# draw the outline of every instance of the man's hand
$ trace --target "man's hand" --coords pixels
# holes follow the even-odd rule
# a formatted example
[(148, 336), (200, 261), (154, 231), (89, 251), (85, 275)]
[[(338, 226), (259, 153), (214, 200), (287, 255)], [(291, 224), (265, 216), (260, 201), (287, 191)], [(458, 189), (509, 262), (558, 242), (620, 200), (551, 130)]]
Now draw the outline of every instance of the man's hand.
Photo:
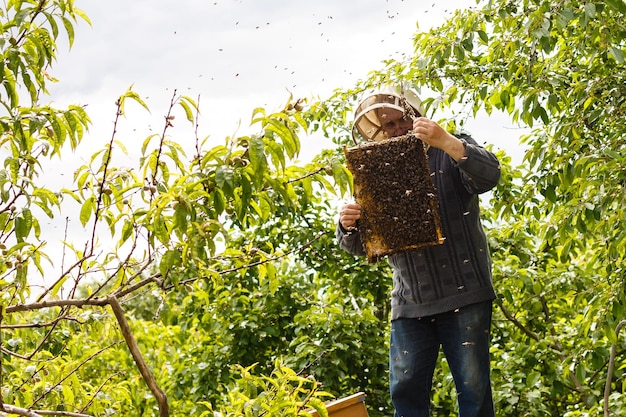
[(361, 206), (356, 203), (347, 203), (341, 207), (339, 214), (339, 221), (341, 225), (344, 229), (349, 230), (355, 227), (358, 219), (360, 219), (361, 213)]
[(457, 162), (465, 156), (465, 148), (462, 141), (448, 132), (435, 122), (425, 117), (417, 117), (413, 123), (413, 133), (420, 139), (429, 145), (433, 147), (441, 149), (453, 158)]

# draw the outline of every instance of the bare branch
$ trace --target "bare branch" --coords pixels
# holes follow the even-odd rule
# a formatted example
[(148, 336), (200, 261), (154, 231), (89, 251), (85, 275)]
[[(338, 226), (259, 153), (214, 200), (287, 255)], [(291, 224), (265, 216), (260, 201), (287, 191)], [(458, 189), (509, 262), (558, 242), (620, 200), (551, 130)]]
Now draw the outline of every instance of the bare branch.
[(44, 416), (45, 415), (59, 416), (76, 417), (94, 417), (91, 415), (81, 413), (62, 411), (40, 410), (36, 410), (36, 412), (40, 415)]
[(90, 305), (93, 306), (104, 306), (108, 304), (107, 299), (101, 298), (92, 300), (76, 299), (55, 300), (38, 302), (29, 304), (23, 304), (7, 307), (5, 311), (8, 313), (22, 312), (42, 309), (54, 307), (60, 307), (71, 306), (82, 307)]
[(540, 341), (540, 337), (535, 333), (526, 327), (509, 312), (500, 300), (496, 300), (496, 302), (507, 319), (515, 325), (519, 329), (525, 334), (532, 339), (536, 341)]
[(142, 355), (134, 338), (128, 322), (127, 321), (123, 310), (117, 298), (113, 295), (108, 297), (109, 303), (116, 317), (124, 338), (144, 380), (155, 397), (159, 408), (159, 417), (169, 417), (169, 408), (166, 395), (159, 387), (152, 373), (144, 360)]
[(177, 92), (178, 91), (174, 90), (168, 111), (165, 117), (165, 124), (161, 135), (156, 158), (155, 166), (155, 170), (152, 176), (152, 185), (157, 185), (157, 174), (159, 169), (161, 156), (163, 152), (163, 148), (166, 135), (168, 128), (172, 126), (171, 121), (172, 117), (171, 114), (175, 104), (177, 100)]
[(42, 415), (30, 410), (18, 407), (13, 406), (8, 404), (3, 404), (2, 407), (5, 412), (0, 412), (0, 417), (6, 417), (10, 414), (23, 416), (28, 417), (42, 417)]
[(153, 282), (162, 287), (161, 273), (157, 273), (154, 275), (144, 279), (129, 287), (124, 289), (120, 289), (113, 294), (117, 297), (121, 297), (125, 296), (134, 292), (140, 288), (145, 286)]
[(35, 355), (42, 347), (52, 335), (54, 330), (62, 318), (68, 315), (69, 309), (68, 307), (64, 307), (57, 317), (56, 323), (52, 325), (37, 346), (29, 356), (29, 360), (33, 358)]
[(57, 382), (57, 383), (50, 387), (35, 400), (32, 403), (32, 407), (36, 404), (47, 395), (54, 390), (60, 385), (68, 378), (75, 373), (84, 365), (92, 359), (99, 355), (103, 352), (122, 342), (116, 342), (106, 347), (99, 350), (88, 357), (80, 363), (73, 369), (63, 378)]
[(85, 324), (75, 317), (64, 315), (66, 316), (58, 317), (50, 322), (42, 323), (15, 324), (13, 325), (0, 325), (0, 328), (10, 330), (14, 329), (41, 328), (53, 326), (60, 320), (71, 321), (75, 322), (79, 324)]
[(111, 381), (114, 377), (120, 374), (119, 372), (109, 376), (106, 380), (102, 382), (95, 392), (91, 393), (92, 398), (87, 402), (80, 411), (82, 412), (90, 406), (107, 383)]
[(28, 361), (30, 359), (26, 356), (24, 356), (9, 350), (1, 346), (0, 347), (0, 352), (4, 353), (4, 354), (18, 358), (24, 360)]
[[(510, 313), (503, 304), (501, 300), (496, 300), (496, 302), (507, 319), (510, 321), (519, 329), (525, 334), (532, 339), (538, 342), (542, 339), (540, 336), (525, 326)], [(582, 385), (574, 373), (570, 373), (569, 377), (574, 384), (574, 390), (581, 392), (582, 390)], [(562, 361), (566, 359), (562, 352), (562, 347), (558, 342), (549, 344), (550, 347), (557, 352)]]
[(58, 279), (40, 295), (37, 299), (37, 301), (39, 301), (43, 300), (46, 295), (51, 292), (51, 290), (61, 282), (70, 272), (72, 270), (77, 267), (85, 261), (88, 257), (86, 256), (80, 259), (64, 271)]
[(106, 151), (106, 157), (102, 171), (102, 178), (99, 185), (99, 190), (98, 190), (96, 206), (94, 216), (94, 220), (91, 239), (90, 238), (91, 245), (86, 255), (92, 255), (94, 251), (94, 244), (96, 241), (96, 234), (99, 223), (100, 212), (102, 211), (102, 197), (104, 193), (107, 177), (109, 170), (109, 166), (113, 149), (114, 142), (117, 131), (117, 127), (119, 119), (122, 114), (121, 103), (121, 99), (116, 102), (117, 110), (113, 126), (113, 131)]
[[(94, 306), (98, 306), (102, 307), (109, 304), (109, 298), (97, 298), (95, 299), (74, 299), (56, 300), (44, 301), (28, 304), (23, 304), (6, 307), (6, 313), (12, 313), (38, 310), (48, 308), (73, 306), (77, 307)], [(161, 273), (156, 274), (147, 278), (124, 290), (120, 290), (115, 293), (115, 296), (121, 297), (131, 293), (144, 286), (153, 282), (161, 285), (160, 281)]]
[[(607, 376), (604, 393), (604, 416), (609, 417), (609, 399), (611, 388), (611, 381), (615, 363), (616, 351), (616, 344), (612, 344), (611, 349), (608, 369), (607, 372)], [(619, 337), (619, 334), (623, 326), (626, 325), (626, 320), (622, 320), (617, 326), (615, 332), (616, 336)]]
[[(87, 298), (90, 299), (94, 298), (120, 271), (124, 266), (129, 265), (132, 256), (136, 248), (137, 243), (135, 239), (132, 245), (126, 258), (122, 263), (121, 261), (117, 268), (110, 276), (110, 277), (103, 282), (99, 284), (98, 288)], [(148, 259), (145, 265), (141, 269), (142, 272), (151, 262), (151, 259)]]
[(307, 178), (315, 175), (325, 170), (325, 167), (319, 167), (319, 168), (300, 177), (291, 179), (285, 182), (288, 184), (295, 183)]
[(90, 415), (79, 413), (63, 411), (43, 410), (31, 410), (13, 406), (8, 404), (3, 404), (4, 412), (0, 412), (0, 417), (5, 417), (9, 415), (7, 414), (18, 415), (28, 417), (41, 417), (45, 415), (56, 416), (79, 417), (94, 417)]
[(199, 128), (199, 117), (200, 99), (200, 95), (198, 95), (196, 113), (194, 119), (194, 126), (195, 140), (196, 156), (197, 160), (201, 160), (202, 156), (201, 155), (200, 147), (199, 134), (198, 132)]
[[(309, 241), (282, 254), (281, 255), (254, 262), (248, 264), (219, 271), (219, 274), (222, 275), (228, 273), (240, 271), (240, 270), (257, 266), (265, 264), (271, 262), (276, 261), (288, 256), (293, 253), (300, 252), (311, 245), (329, 232), (322, 232)], [(177, 285), (183, 285), (191, 283), (203, 278), (205, 277), (196, 277), (188, 280), (180, 281)], [(174, 285), (171, 285), (163, 289), (168, 290), (174, 287)]]

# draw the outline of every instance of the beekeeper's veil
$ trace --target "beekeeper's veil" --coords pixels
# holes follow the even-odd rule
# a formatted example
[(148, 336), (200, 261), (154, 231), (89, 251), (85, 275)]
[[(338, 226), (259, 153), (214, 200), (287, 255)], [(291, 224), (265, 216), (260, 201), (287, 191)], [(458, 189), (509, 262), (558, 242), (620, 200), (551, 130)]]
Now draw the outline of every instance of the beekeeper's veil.
[(383, 130), (382, 123), (378, 116), (379, 112), (376, 109), (385, 108), (392, 108), (405, 113), (410, 110), (407, 106), (413, 109), (415, 116), (420, 116), (424, 114), (421, 100), (415, 90), (402, 84), (396, 84), (392, 85), (384, 85), (379, 88), (367, 91), (363, 96), (362, 100), (356, 109), (352, 131), (352, 136), (355, 143), (362, 141), (376, 141), (388, 138)]

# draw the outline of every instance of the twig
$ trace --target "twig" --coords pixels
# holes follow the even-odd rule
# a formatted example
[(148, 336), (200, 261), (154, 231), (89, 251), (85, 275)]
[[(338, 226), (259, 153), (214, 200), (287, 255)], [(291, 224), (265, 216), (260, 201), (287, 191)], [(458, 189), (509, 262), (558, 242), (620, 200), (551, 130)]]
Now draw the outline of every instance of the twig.
[(0, 323), (0, 328), (9, 330), (22, 329), (34, 329), (48, 327), (55, 325), (59, 320), (71, 321), (75, 322), (79, 324), (84, 324), (82, 321), (75, 317), (71, 316), (61, 316), (63, 317), (58, 317), (51, 321), (43, 323), (14, 324), (12, 325), (1, 325)]
[[(279, 260), (286, 257), (295, 252), (299, 252), (308, 247), (325, 235), (330, 232), (322, 232), (309, 241), (298, 247), (292, 249), (278, 256), (273, 257), (243, 265), (219, 271), (218, 274), (222, 275), (261, 265)], [(176, 285), (184, 285), (191, 283), (206, 277), (197, 277), (189, 279), (181, 281)], [(164, 290), (168, 290), (174, 287), (175, 285), (170, 285), (164, 288)]]
[[(115, 291), (114, 295), (119, 298), (127, 295), (132, 293), (140, 288), (145, 286), (150, 283), (154, 282), (160, 286), (162, 286), (161, 276), (162, 277), (161, 273), (157, 273), (141, 281), (140, 281), (133, 285), (122, 290), (121, 288)], [(137, 274), (136, 276), (140, 273)]]
[(294, 178), (287, 181), (286, 180), (286, 184), (289, 184), (301, 181), (302, 180), (315, 175), (319, 173), (324, 170), (325, 170), (325, 167), (320, 167), (315, 170), (306, 174), (305, 175), (298, 178)]
[(77, 417), (92, 417), (94, 416), (86, 414), (80, 413), (63, 411), (43, 410), (35, 410), (36, 413), (43, 416), (44, 415), (60, 416)]
[(31, 353), (28, 358), (31, 359), (37, 354), (42, 347), (48, 340), (52, 336), (53, 332), (61, 319), (62, 319), (68, 315), (69, 309), (68, 307), (63, 307), (59, 313), (56, 321), (48, 330), (45, 335), (40, 341), (36, 347)]
[(21, 355), (6, 348), (2, 346), (0, 346), (0, 352), (5, 354), (11, 356), (27, 361), (32, 360), (28, 357), (23, 355)]
[(198, 134), (199, 126), (199, 117), (200, 99), (200, 95), (198, 95), (196, 113), (194, 118), (194, 122), (195, 126), (194, 125), (195, 140), (196, 154), (196, 158), (201, 161), (202, 155), (201, 157), (199, 138)]
[[(615, 342), (611, 347), (608, 370), (607, 371), (607, 376), (604, 393), (604, 416), (609, 417), (609, 399), (611, 388), (612, 375), (614, 370), (616, 351), (617, 347)], [(623, 326), (626, 325), (626, 320), (622, 320), (617, 326), (615, 332), (617, 339), (619, 336), (619, 334)]]
[(163, 148), (167, 131), (171, 124), (171, 113), (176, 102), (177, 91), (175, 89), (173, 94), (168, 111), (165, 117), (165, 124), (161, 135), (157, 154), (155, 164), (155, 170), (152, 175), (152, 185), (157, 185), (157, 175), (159, 168), (161, 156), (163, 152)]
[[(132, 245), (125, 260), (119, 264), (115, 271), (103, 282), (99, 284), (98, 288), (94, 290), (88, 298), (89, 299), (95, 298), (97, 294), (99, 294), (102, 289), (115, 277), (116, 277), (119, 272), (126, 266), (130, 264), (131, 258), (136, 248), (137, 244), (136, 240), (134, 240)], [(152, 263), (149, 259), (147, 263)], [(145, 267), (140, 269), (143, 271)]]
[(106, 380), (102, 382), (96, 391), (91, 394), (92, 398), (86, 403), (80, 411), (81, 412), (82, 412), (90, 406), (98, 395), (102, 390), (107, 383), (111, 381), (114, 377), (120, 374), (119, 372), (109, 376)]
[[(502, 301), (498, 299), (496, 302), (507, 319), (510, 321), (519, 329), (525, 334), (532, 339), (538, 342), (541, 340), (540, 336), (525, 326), (507, 310)], [(569, 377), (574, 384), (573, 389), (578, 392), (582, 392), (582, 385), (574, 373), (570, 373)], [(553, 349), (557, 353), (561, 360), (566, 360), (562, 352), (562, 346), (557, 342), (555, 343), (549, 343), (548, 346)]]
[(0, 413), (0, 416), (5, 417), (9, 414), (18, 415), (28, 417), (41, 417), (42, 415), (30, 410), (18, 407), (13, 406), (8, 404), (1, 404), (4, 411)]
[(31, 410), (13, 406), (8, 404), (3, 404), (4, 410), (7, 413), (1, 413), (0, 411), (0, 416), (4, 417), (8, 414), (18, 415), (28, 417), (40, 417), (46, 415), (56, 416), (79, 417), (94, 417), (90, 415), (79, 413), (63, 411), (43, 410)]
[[(37, 301), (42, 301), (47, 294), (51, 292), (51, 290), (61, 282), (73, 269), (77, 267), (85, 261), (88, 257), (86, 256), (80, 259), (64, 271), (62, 272), (60, 277), (40, 295), (37, 299)], [(63, 251), (65, 254), (65, 249)]]
[(153, 375), (142, 356), (125, 316), (124, 312), (117, 298), (113, 295), (108, 297), (109, 303), (116, 317), (124, 338), (138, 368), (144, 380), (155, 397), (159, 408), (159, 417), (169, 417), (169, 408), (166, 395), (159, 387)]
[(119, 119), (122, 114), (122, 100), (118, 99), (116, 103), (117, 109), (116, 115), (113, 126), (113, 131), (111, 135), (110, 141), (106, 150), (106, 157), (102, 171), (102, 178), (99, 185), (99, 189), (97, 195), (97, 199), (94, 217), (94, 221), (90, 243), (91, 243), (89, 250), (86, 252), (87, 256), (92, 255), (94, 250), (94, 245), (96, 241), (96, 237), (97, 227), (99, 223), (99, 216), (102, 209), (102, 197), (104, 193), (106, 181), (107, 181), (108, 169), (111, 159), (115, 139), (117, 132), (117, 127)]
[(80, 363), (73, 369), (64, 377), (55, 384), (49, 388), (36, 399), (32, 403), (32, 407), (36, 404), (41, 400), (47, 395), (54, 390), (59, 386), (68, 378), (75, 373), (84, 365), (92, 359), (99, 355), (103, 352), (122, 342), (116, 342), (108, 346), (107, 346), (92, 354)]

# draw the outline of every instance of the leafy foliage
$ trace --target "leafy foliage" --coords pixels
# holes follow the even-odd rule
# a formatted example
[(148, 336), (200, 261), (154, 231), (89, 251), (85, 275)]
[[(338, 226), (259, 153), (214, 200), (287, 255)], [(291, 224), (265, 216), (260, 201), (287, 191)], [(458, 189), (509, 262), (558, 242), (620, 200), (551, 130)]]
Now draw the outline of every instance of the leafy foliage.
[[(382, 77), (391, 73), (435, 89), (440, 95), (430, 102), (431, 108), (457, 103), (468, 107), (471, 112), (498, 110), (510, 115), (511, 120), (533, 128), (532, 133), (521, 140), (528, 146), (522, 168), (508, 167), (499, 188), (495, 191), (488, 211), (500, 310), (494, 337), (494, 385), (505, 389), (495, 395), (503, 415), (596, 415), (600, 413), (610, 344), (620, 343), (615, 336), (616, 325), (624, 316), (624, 214), (624, 110), (624, 16), (626, 5), (621, 1), (602, 2), (490, 1), (483, 8), (460, 11), (441, 27), (416, 35), (414, 59), (388, 66)], [(613, 409), (604, 411), (618, 416), (624, 407), (623, 375), (615, 374), (612, 389), (622, 393), (611, 396)]]
[[(464, 117), (499, 110), (533, 131), (522, 140), (527, 149), (522, 167), (514, 167), (502, 151), (503, 177), (483, 209), (493, 256), (494, 277), (499, 296), (493, 329), (493, 378), (497, 407), (501, 415), (621, 415), (626, 411), (624, 342), (618, 331), (624, 315), (625, 195), (624, 2), (617, 0), (599, 2), (493, 1), (457, 13), (441, 26), (415, 35), (415, 52), (404, 61), (390, 61), (368, 79), (321, 102), (289, 99), (280, 111), (254, 110), (250, 121), (255, 134), (227, 138), (218, 146), (199, 136), (190, 150), (174, 138), (173, 120), (180, 115), (197, 128), (199, 110), (195, 100), (175, 93), (164, 115), (163, 133), (144, 138), (139, 159), (133, 164), (118, 165), (125, 145), (115, 136), (76, 172), (71, 182), (54, 188), (43, 185), (47, 157), (65, 157), (64, 150), (78, 147), (89, 126), (89, 118), (81, 105), (58, 110), (40, 101), (53, 77), (49, 75), (60, 33), (73, 43), (75, 21), (88, 18), (69, 1), (10, 1), (0, 10), (1, 36), (0, 141), (4, 163), (0, 175), (0, 289), (1, 394), (4, 411), (24, 415), (37, 410), (90, 416), (131, 415), (303, 415), (311, 407), (324, 415), (323, 400), (365, 390), (369, 412), (374, 417), (392, 414), (387, 392), (387, 342), (390, 269), (384, 263), (368, 264), (340, 251), (334, 242), (335, 202), (351, 193), (351, 178), (343, 163), (342, 146), (351, 144), (348, 120), (352, 105), (364, 87), (396, 77), (433, 90), (438, 94), (425, 102), (430, 111), (459, 105), (467, 114), (444, 123), (462, 128)], [(454, 386), (443, 359), (434, 383), (433, 416), (455, 413)], [(332, 137), (336, 145), (305, 164), (297, 162), (303, 135)], [(114, 131), (135, 109), (147, 108), (139, 93), (129, 89), (117, 100)], [(82, 235), (61, 237), (43, 226), (43, 219), (56, 217), (74, 213)], [(52, 245), (63, 246), (62, 260), (50, 256)], [(31, 282), (44, 280), (46, 288), (38, 289)]]

